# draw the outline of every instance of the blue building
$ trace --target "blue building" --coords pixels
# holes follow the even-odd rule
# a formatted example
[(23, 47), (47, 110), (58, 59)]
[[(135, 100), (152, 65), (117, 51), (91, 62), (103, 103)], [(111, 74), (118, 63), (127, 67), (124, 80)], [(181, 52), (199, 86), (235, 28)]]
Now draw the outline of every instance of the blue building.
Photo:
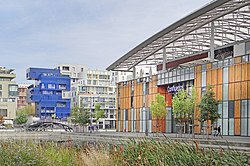
[(35, 80), (35, 82), (34, 86), (31, 86), (30, 93), (30, 98), (32, 102), (35, 102), (36, 111), (36, 115), (40, 117), (42, 119), (46, 119), (55, 118), (66, 119), (70, 114), (70, 78), (67, 76), (62, 76), (59, 69), (32, 68), (28, 68), (26, 74), (26, 75), (27, 80)]

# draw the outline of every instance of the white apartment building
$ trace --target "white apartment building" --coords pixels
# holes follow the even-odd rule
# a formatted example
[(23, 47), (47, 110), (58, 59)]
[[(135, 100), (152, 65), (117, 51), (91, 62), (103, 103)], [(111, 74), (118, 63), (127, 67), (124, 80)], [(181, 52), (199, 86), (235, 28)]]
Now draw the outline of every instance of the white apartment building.
[(13, 73), (14, 69), (7, 69), (4, 67), (0, 67), (0, 115), (1, 115), (6, 119), (12, 120), (16, 118), (17, 103), (18, 91), (18, 85), (15, 83), (17, 82), (11, 81), (17, 76)]
[(98, 124), (100, 129), (115, 129), (115, 84), (112, 85), (111, 77), (112, 73), (108, 71), (94, 70), (89, 70), (86, 66), (82, 65), (67, 65), (65, 64), (61, 65), (57, 65), (63, 75), (69, 75), (71, 78), (71, 108), (76, 107), (80, 107), (86, 109), (94, 111), (96, 102), (101, 104), (101, 110), (105, 110), (105, 118), (100, 118)]
[(147, 67), (142, 67), (144, 68), (137, 67), (134, 72), (117, 71), (110, 71), (112, 72), (111, 79), (111, 84), (115, 86), (117, 82), (122, 82), (134, 79), (135, 78), (139, 78), (148, 76), (154, 74), (158, 73), (157, 72), (155, 68)]
[(66, 75), (70, 77), (71, 79), (71, 84), (73, 84), (77, 82), (84, 77), (83, 74), (87, 70), (89, 69), (84, 65), (70, 64), (60, 64), (56, 67), (61, 70), (60, 71), (62, 75)]

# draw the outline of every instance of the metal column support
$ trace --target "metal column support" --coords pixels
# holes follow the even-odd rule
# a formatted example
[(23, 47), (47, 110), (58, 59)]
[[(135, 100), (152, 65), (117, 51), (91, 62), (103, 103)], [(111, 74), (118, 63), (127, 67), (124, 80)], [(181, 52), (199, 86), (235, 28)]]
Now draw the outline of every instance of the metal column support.
[(211, 31), (210, 46), (210, 61), (213, 62), (214, 60), (214, 22), (211, 22)]
[(167, 70), (166, 69), (166, 64), (167, 60), (166, 53), (166, 48), (164, 46), (163, 51), (163, 71)]
[(137, 68), (133, 67), (133, 79), (136, 79), (136, 69)]

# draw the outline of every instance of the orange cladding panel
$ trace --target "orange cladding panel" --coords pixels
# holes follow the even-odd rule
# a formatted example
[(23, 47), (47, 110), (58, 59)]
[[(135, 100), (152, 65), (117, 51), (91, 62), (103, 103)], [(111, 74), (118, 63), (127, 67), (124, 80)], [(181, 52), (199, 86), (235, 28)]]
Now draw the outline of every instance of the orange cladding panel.
[(246, 64), (242, 64), (242, 68), (241, 75), (242, 81), (246, 81), (248, 79), (247, 76), (247, 64), (245, 63)]
[(221, 102), (222, 98), (222, 85), (218, 85), (217, 90), (217, 100), (220, 100)]
[(247, 92), (250, 91), (250, 89), (247, 88), (247, 81), (243, 82), (241, 82), (241, 89), (242, 87), (241, 92), (241, 98), (243, 99), (247, 99)]
[(235, 91), (234, 90), (234, 86), (235, 84), (234, 83), (230, 83), (229, 85), (228, 92), (229, 90), (229, 95), (228, 96), (229, 100), (234, 100), (234, 95)]
[(221, 68), (216, 70), (218, 71), (217, 72), (218, 84), (222, 84), (222, 80), (223, 76), (222, 74), (223, 72)]
[(241, 68), (241, 64), (237, 64), (236, 66), (235, 64), (235, 77), (234, 75), (235, 79), (235, 82), (240, 81), (241, 81), (241, 75), (242, 73)]
[(242, 92), (241, 87), (241, 83), (240, 82), (236, 82), (235, 85), (235, 100), (241, 99), (242, 95), (241, 97), (241, 90)]
[(211, 85), (216, 85), (218, 81), (217, 74), (217, 69), (213, 70), (212, 69), (211, 83)]
[(235, 100), (235, 104), (234, 119), (235, 117), (234, 122), (235, 120), (234, 125), (234, 134), (236, 135), (240, 135), (241, 134), (240, 127), (240, 109), (241, 111), (240, 106), (240, 100), (236, 101)]
[(201, 73), (199, 72), (200, 73), (196, 73), (195, 84), (196, 87), (201, 87)]
[(211, 70), (208, 70), (206, 73), (206, 83), (207, 87), (209, 85), (211, 85), (211, 77), (212, 73)]
[(250, 81), (248, 81), (247, 84), (248, 87), (247, 90), (248, 95), (248, 99), (250, 99)]
[(250, 80), (250, 62), (248, 62), (247, 65), (247, 80)]
[(234, 76), (235, 78), (234, 73), (234, 66), (229, 66), (229, 72), (228, 70), (229, 76), (229, 81), (228, 79), (229, 83), (233, 83), (234, 81)]

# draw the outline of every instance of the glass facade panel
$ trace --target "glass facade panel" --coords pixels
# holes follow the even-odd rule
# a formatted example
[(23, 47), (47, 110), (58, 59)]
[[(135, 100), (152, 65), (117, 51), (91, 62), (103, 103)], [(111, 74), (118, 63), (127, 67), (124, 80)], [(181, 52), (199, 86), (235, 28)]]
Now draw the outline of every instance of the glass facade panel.
[(234, 120), (235, 119), (231, 118), (229, 120), (229, 135), (234, 135)]
[(248, 136), (250, 136), (250, 100), (248, 100)]
[(172, 114), (171, 107), (167, 107), (167, 111), (166, 122), (166, 132), (169, 133), (171, 132), (172, 124)]
[(179, 74), (177, 77), (177, 82), (180, 82), (181, 78), (181, 76)]
[(194, 79), (194, 73), (190, 73), (190, 79)]
[(184, 81), (184, 75), (181, 75), (181, 81)]
[(223, 119), (228, 118), (228, 102), (223, 102), (223, 117), (222, 115)]
[(228, 100), (228, 84), (223, 84), (223, 100)]
[(218, 65), (217, 62), (213, 62), (212, 65), (212, 69), (216, 69)]
[(228, 83), (228, 68), (223, 68), (223, 83)]
[(205, 87), (206, 85), (206, 72), (202, 72), (202, 87)]
[(222, 68), (223, 64), (223, 61), (219, 61), (218, 64), (218, 68)]
[(180, 69), (177, 69), (177, 75), (180, 75)]
[(169, 77), (172, 77), (172, 72), (169, 72)]
[(202, 72), (205, 71), (206, 71), (206, 64), (203, 64), (202, 67)]
[(168, 78), (165, 78), (165, 83), (168, 84), (169, 83)]
[(176, 76), (174, 77), (173, 78), (173, 82), (176, 82), (177, 80)]
[(247, 100), (242, 100), (241, 103), (241, 135), (243, 136), (247, 136), (247, 124), (248, 126), (247, 121)]
[(228, 135), (228, 119), (223, 119), (222, 133), (222, 135)]
[(223, 102), (223, 112), (222, 119), (223, 123), (222, 128), (222, 134), (224, 135), (228, 135), (228, 102)]
[(169, 79), (169, 83), (173, 83), (173, 78), (171, 76)]

